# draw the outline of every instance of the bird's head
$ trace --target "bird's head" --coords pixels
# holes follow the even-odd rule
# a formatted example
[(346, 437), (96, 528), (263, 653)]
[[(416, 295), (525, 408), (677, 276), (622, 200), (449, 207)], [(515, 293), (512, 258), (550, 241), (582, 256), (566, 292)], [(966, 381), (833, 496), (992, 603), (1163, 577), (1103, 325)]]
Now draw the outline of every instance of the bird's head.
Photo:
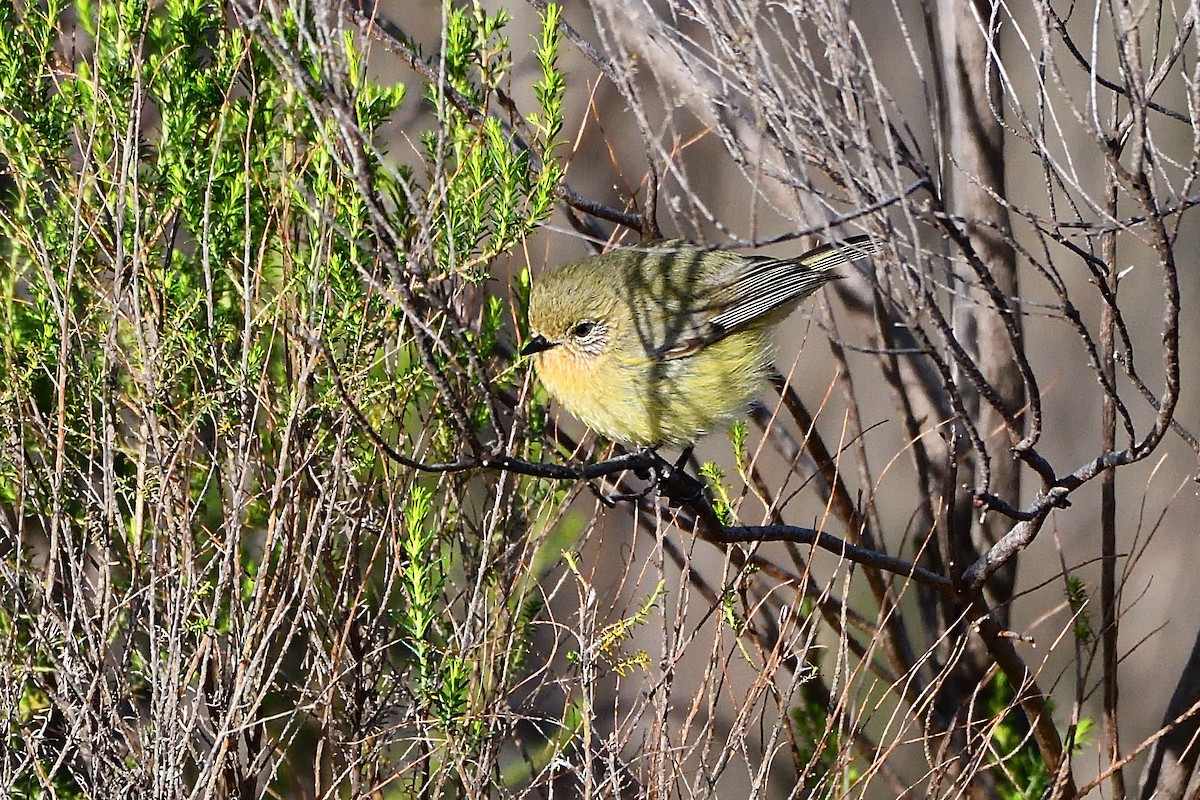
[(572, 270), (561, 270), (544, 278), (534, 285), (530, 298), (528, 319), (531, 337), (521, 351), (521, 355), (543, 354), (539, 361), (562, 358), (584, 363), (593, 363), (608, 352), (615, 338), (616, 297), (600, 283)]

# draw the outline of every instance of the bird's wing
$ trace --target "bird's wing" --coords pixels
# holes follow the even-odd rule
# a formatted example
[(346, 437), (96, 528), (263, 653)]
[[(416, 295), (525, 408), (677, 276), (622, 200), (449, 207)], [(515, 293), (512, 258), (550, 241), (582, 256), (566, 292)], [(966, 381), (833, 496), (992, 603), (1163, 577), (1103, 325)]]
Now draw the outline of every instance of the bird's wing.
[(727, 295), (729, 300), (725, 309), (708, 320), (711, 324), (725, 331), (733, 331), (742, 325), (816, 291), (822, 285), (839, 277), (831, 270), (849, 259), (867, 256), (877, 251), (881, 245), (880, 240), (867, 236), (858, 236), (838, 242), (827, 244), (810, 251), (795, 259), (753, 258), (749, 268), (743, 270), (730, 281)]
[(765, 257), (736, 257), (718, 275), (705, 307), (694, 310), (692, 324), (684, 330), (675, 331), (668, 342), (657, 353), (658, 359), (669, 360), (684, 358), (736, 331), (739, 327), (812, 293), (822, 285), (839, 277), (831, 270), (847, 260), (867, 256), (879, 250), (883, 242), (870, 236), (857, 236), (816, 248), (794, 259), (781, 259)]

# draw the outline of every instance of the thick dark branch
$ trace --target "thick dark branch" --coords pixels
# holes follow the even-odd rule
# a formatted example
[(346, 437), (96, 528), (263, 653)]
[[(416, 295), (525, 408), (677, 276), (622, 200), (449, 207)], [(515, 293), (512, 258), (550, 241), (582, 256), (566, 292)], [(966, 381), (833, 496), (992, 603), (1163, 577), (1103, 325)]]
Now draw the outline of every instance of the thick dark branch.
[(967, 569), (962, 576), (962, 582), (965, 587), (973, 591), (980, 589), (990, 576), (1002, 567), (1013, 557), (1031, 543), (1041, 528), (1045, 518), (1045, 513), (1017, 523), (1013, 528)]
[(1200, 634), (1194, 640), (1188, 660), (1183, 669), (1162, 720), (1162, 728), (1169, 732), (1153, 744), (1140, 781), (1140, 795), (1143, 800), (1177, 800), (1183, 798), (1195, 770), (1200, 751), (1195, 745), (1200, 734), (1200, 716), (1187, 713), (1200, 702)]
[(850, 561), (884, 571), (912, 578), (924, 584), (946, 592), (953, 591), (953, 584), (949, 579), (907, 561), (853, 545), (839, 538), (816, 529), (786, 525), (768, 525), (764, 526), (734, 526), (724, 527), (710, 535), (713, 540), (725, 543), (744, 543), (782, 541), (796, 544), (814, 546), (845, 558)]
[(629, 470), (650, 470), (656, 474), (658, 492), (670, 502), (683, 507), (694, 515), (701, 522), (701, 532), (707, 540), (726, 544), (771, 541), (782, 541), (818, 547), (857, 563), (908, 577), (943, 591), (953, 591), (953, 585), (949, 580), (907, 561), (851, 544), (842, 539), (815, 529), (784, 525), (750, 526), (727, 526), (722, 523), (704, 495), (705, 487), (700, 481), (680, 469), (675, 469), (653, 451), (643, 451), (591, 464), (560, 465), (528, 462), (505, 455), (483, 460), (476, 465), (481, 468), (503, 470), (530, 476), (562, 480), (581, 479), (590, 480)]

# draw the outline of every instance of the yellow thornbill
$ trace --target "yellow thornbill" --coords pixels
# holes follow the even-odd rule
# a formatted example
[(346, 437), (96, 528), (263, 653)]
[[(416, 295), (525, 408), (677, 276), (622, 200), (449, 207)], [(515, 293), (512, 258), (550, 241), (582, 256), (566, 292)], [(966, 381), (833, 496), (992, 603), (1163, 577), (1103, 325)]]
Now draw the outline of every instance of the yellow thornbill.
[(667, 241), (620, 249), (562, 266), (534, 282), (529, 303), (530, 339), (520, 353), (533, 356), (539, 378), (562, 407), (599, 434), (623, 444), (645, 446), (690, 444), (704, 434), (723, 427), (744, 414), (758, 394), (772, 363), (771, 330), (797, 307), (800, 301), (837, 276), (833, 268), (849, 259), (866, 256), (878, 250), (879, 241), (865, 235), (819, 247), (791, 260), (698, 249), (680, 241)]

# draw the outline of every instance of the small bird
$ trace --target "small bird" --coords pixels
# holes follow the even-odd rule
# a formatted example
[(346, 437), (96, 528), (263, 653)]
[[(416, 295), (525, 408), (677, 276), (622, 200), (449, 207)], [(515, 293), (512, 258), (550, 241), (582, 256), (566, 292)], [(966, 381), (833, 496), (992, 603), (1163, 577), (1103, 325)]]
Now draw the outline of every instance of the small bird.
[(848, 259), (865, 256), (879, 249), (879, 239), (859, 236), (813, 249), (795, 259), (782, 259), (703, 250), (678, 240), (655, 242), (617, 250), (564, 265), (534, 282), (527, 311), (531, 336), (520, 354), (533, 357), (537, 374), (551, 396), (566, 410), (603, 437), (631, 446), (651, 447), (693, 444), (698, 438), (744, 415), (772, 370), (771, 330), (797, 307), (800, 301), (837, 276), (832, 269)]

